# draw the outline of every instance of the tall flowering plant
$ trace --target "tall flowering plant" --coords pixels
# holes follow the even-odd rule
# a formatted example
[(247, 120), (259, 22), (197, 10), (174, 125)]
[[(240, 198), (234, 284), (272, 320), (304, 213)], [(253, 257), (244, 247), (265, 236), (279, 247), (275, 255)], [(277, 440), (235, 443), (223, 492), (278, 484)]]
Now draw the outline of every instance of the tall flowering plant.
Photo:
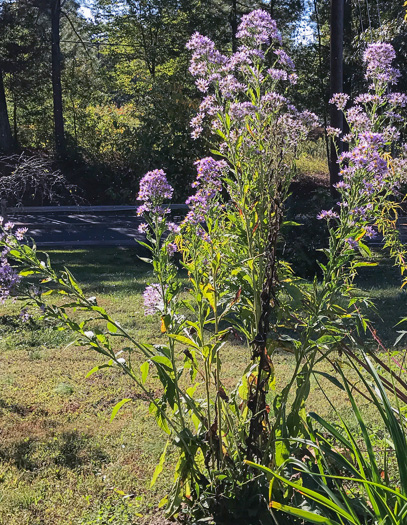
[[(229, 520), (241, 513), (269, 516), (265, 503), (267, 490), (263, 479), (245, 465), (244, 459), (256, 459), (269, 464), (275, 457), (275, 426), (269, 418), (268, 392), (274, 385), (272, 354), (274, 342), (269, 333), (277, 330), (276, 306), (282, 304), (284, 282), (289, 269), (277, 258), (277, 243), (298, 146), (317, 119), (312, 113), (298, 111), (289, 101), (288, 92), (296, 81), (294, 64), (282, 48), (275, 22), (265, 11), (257, 10), (243, 17), (237, 35), (240, 45), (236, 53), (225, 55), (216, 49), (214, 43), (200, 34), (193, 35), (187, 47), (192, 51), (191, 71), (203, 96), (198, 113), (192, 121), (192, 136), (212, 137), (212, 156), (198, 160), (194, 194), (186, 200), (190, 209), (181, 225), (170, 222), (168, 204), (173, 192), (162, 169), (147, 173), (140, 183), (138, 214), (144, 218), (139, 231), (147, 236), (143, 245), (151, 254), (145, 260), (153, 265), (154, 277), (143, 294), (146, 315), (160, 315), (160, 331), (165, 342), (157, 345), (139, 342), (92, 298), (87, 298), (69, 271), (54, 272), (48, 259), (42, 261), (35, 249), (8, 238), (2, 245), (14, 248), (9, 252), (22, 266), (22, 275), (40, 277), (40, 287), (26, 293), (25, 299), (39, 305), (45, 317), (55, 318), (79, 334), (80, 341), (107, 357), (106, 367), (119, 366), (150, 399), (150, 410), (160, 428), (168, 435), (168, 441), (152, 481), (163, 468), (169, 443), (179, 451), (174, 487), (168, 497), (168, 515), (175, 515), (185, 505), (189, 514), (201, 519), (210, 515)], [(250, 351), (243, 377), (233, 389), (222, 376), (222, 360), (229, 338), (245, 340)], [(162, 385), (162, 393), (158, 398), (146, 386), (153, 367)], [(50, 304), (44, 298), (51, 293), (70, 297), (66, 303)], [(175, 256), (187, 275), (187, 285), (183, 285)], [(85, 313), (79, 323), (72, 317), (72, 310)], [(105, 324), (105, 330), (96, 327), (95, 319)], [(114, 415), (126, 400), (114, 408)], [(272, 313), (276, 321), (271, 328)]]
[(266, 395), (268, 388), (274, 384), (273, 366), (270, 357), (274, 343), (269, 337), (272, 306), (278, 304), (287, 270), (278, 259), (276, 249), (283, 216), (284, 204), (294, 172), (294, 162), (298, 147), (316, 123), (316, 116), (307, 111), (300, 112), (290, 102), (286, 95), (297, 80), (294, 63), (281, 47), (281, 38), (275, 23), (265, 11), (257, 10), (243, 17), (237, 33), (240, 45), (236, 53), (226, 56), (219, 52), (208, 38), (196, 33), (189, 42), (188, 48), (193, 52), (190, 71), (196, 78), (196, 86), (204, 95), (197, 116), (192, 119), (193, 137), (199, 137), (208, 127), (218, 140), (214, 153), (226, 161), (230, 171), (222, 181), (229, 198), (226, 205), (228, 232), (236, 242), (232, 244), (228, 254), (236, 291), (239, 296), (239, 314), (233, 318), (234, 325), (252, 343), (252, 361), (258, 364), (254, 372), (255, 381), (243, 379), (247, 386), (247, 402), (252, 414), (248, 439), (250, 456), (272, 441), (264, 430), (267, 419)]

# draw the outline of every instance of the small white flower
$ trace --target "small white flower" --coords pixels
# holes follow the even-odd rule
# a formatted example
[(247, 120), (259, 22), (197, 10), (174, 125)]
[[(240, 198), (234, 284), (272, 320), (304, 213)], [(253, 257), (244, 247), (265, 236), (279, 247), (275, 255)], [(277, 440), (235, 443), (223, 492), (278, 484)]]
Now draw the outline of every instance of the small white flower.
[(95, 296), (91, 296), (93, 297), (89, 297), (88, 300), (88, 301), (92, 303), (96, 303), (97, 301)]
[(124, 358), (119, 358), (116, 360), (118, 364), (123, 365), (126, 363), (126, 359)]
[(43, 260), (42, 262), (41, 260), (40, 265), (42, 268), (46, 268), (46, 264)]
[(84, 333), (84, 337), (85, 336), (90, 339), (93, 339), (95, 334), (91, 331), (85, 331)]

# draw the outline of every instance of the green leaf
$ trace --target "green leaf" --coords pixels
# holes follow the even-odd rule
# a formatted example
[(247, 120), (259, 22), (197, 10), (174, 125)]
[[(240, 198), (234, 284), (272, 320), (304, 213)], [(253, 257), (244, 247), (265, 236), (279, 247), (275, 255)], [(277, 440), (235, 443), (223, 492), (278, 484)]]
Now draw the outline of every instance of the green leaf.
[(294, 226), (298, 227), (303, 225), (294, 221), (284, 221), (282, 225), (285, 226)]
[(72, 287), (77, 293), (81, 295), (83, 294), (81, 289), (71, 272), (65, 267), (64, 270)]
[(176, 334), (168, 334), (169, 336), (170, 337), (178, 342), (188, 346), (191, 346), (196, 349), (199, 349), (198, 345), (191, 339), (185, 336), (180, 335)]
[(152, 264), (153, 260), (149, 258), (138, 256), (138, 257), (141, 261), (146, 263), (148, 264)]
[[(300, 483), (294, 482), (290, 480), (286, 479), (270, 469), (261, 465), (245, 460), (245, 463), (252, 467), (262, 471), (266, 474), (269, 479), (275, 478), (300, 492), (320, 504), (336, 513), (338, 515), (348, 520), (354, 525), (359, 525), (354, 519), (352, 515), (342, 506), (340, 506), (318, 492), (315, 491), (306, 487)], [(318, 523), (324, 523), (323, 521)]]
[(152, 251), (152, 247), (149, 245), (139, 240), (135, 241), (142, 246), (146, 248), (151, 251)]
[(112, 411), (111, 417), (110, 418), (110, 422), (112, 422), (115, 417), (122, 406), (132, 400), (129, 398), (125, 398), (116, 404)]
[(376, 266), (379, 264), (376, 262), (357, 262), (353, 264), (353, 266), (354, 268), (359, 267), (369, 267)]
[(171, 361), (165, 356), (162, 355), (152, 356), (151, 361), (152, 361), (157, 364), (162, 365), (169, 369), (169, 370), (173, 370), (173, 367)]
[(148, 374), (149, 370), (149, 366), (150, 366), (148, 361), (146, 361), (140, 366), (140, 370), (142, 374), (142, 383), (145, 384)]
[(85, 378), (87, 378), (89, 377), (96, 372), (97, 372), (102, 369), (111, 367), (113, 362), (114, 361), (110, 360), (109, 363), (97, 366), (92, 369), (86, 374)]
[(110, 322), (108, 322), (107, 325), (107, 330), (112, 333), (116, 333), (118, 329), (117, 326)]
[(338, 522), (326, 517), (301, 509), (289, 506), (288, 506), (274, 501), (270, 502), (270, 507), (284, 512), (295, 517), (298, 517), (303, 519), (310, 523), (332, 525), (340, 525)]
[(154, 416), (159, 427), (166, 432), (169, 436), (171, 433), (169, 427), (164, 414), (164, 408), (162, 408), (158, 406), (153, 402), (151, 402), (149, 406), (149, 410), (150, 414), (154, 415)]
[(160, 458), (159, 462), (156, 467), (150, 484), (150, 488), (152, 488), (156, 482), (163, 469), (164, 464), (166, 456), (167, 449), (169, 444), (169, 441), (167, 441)]
[(358, 243), (359, 250), (362, 256), (370, 258), (371, 256), (372, 258), (372, 254), (370, 250), (367, 245), (366, 245), (360, 241)]
[(323, 376), (336, 386), (343, 391), (345, 391), (345, 389), (341, 382), (335, 377), (325, 372), (314, 370), (313, 373), (316, 374)]
[(26, 276), (34, 274), (39, 272), (37, 272), (32, 270), (25, 270), (27, 271), (23, 271), (19, 272), (19, 275), (22, 276)]

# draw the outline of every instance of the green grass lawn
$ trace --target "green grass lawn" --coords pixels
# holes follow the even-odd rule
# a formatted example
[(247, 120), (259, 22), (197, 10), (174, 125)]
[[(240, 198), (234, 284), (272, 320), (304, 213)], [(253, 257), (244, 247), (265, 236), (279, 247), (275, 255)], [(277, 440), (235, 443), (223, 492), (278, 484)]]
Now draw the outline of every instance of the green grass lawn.
[[(104, 360), (92, 351), (72, 344), (73, 335), (35, 321), (23, 325), (18, 318), (19, 305), (7, 303), (0, 311), (0, 525), (78, 525), (103, 524), (127, 525), (135, 523), (164, 523), (157, 505), (171, 481), (171, 470), (166, 468), (153, 489), (149, 489), (150, 479), (166, 439), (148, 414), (148, 402), (119, 369), (109, 369), (85, 378), (88, 371)], [(54, 265), (67, 265), (82, 284), (87, 294), (98, 296), (98, 302), (142, 341), (160, 341), (159, 318), (144, 316), (141, 293), (151, 276), (150, 267), (139, 262), (133, 249), (105, 249), (53, 251), (51, 257)], [(405, 292), (400, 292), (397, 271), (384, 259), (378, 267), (362, 273), (358, 283), (374, 297), (378, 310), (374, 317), (379, 331), (388, 344), (395, 340), (394, 325), (405, 312)], [(228, 343), (223, 353), (224, 370), (231, 386), (238, 377), (249, 355), (245, 345)], [(335, 417), (330, 405), (315, 382), (307, 407), (324, 416)], [(321, 384), (333, 405), (340, 408), (345, 417), (351, 413), (350, 405), (341, 392), (325, 380)], [(287, 375), (293, 364), (290, 354), (281, 353), (274, 356), (278, 390), (279, 380)], [(371, 433), (381, 440), (381, 431), (367, 401), (361, 401), (361, 406), (368, 420)], [(132, 399), (110, 424), (110, 417), (113, 406), (124, 397)], [(153, 381), (149, 387), (153, 390), (159, 386)], [(328, 363), (323, 371), (332, 372)]]

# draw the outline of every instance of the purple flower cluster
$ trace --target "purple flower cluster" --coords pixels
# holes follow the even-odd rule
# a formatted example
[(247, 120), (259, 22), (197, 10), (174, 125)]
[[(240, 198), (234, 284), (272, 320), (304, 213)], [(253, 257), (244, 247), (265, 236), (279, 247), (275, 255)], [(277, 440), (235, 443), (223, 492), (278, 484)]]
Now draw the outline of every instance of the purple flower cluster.
[(344, 183), (350, 186), (358, 179), (362, 176), (363, 192), (368, 196), (381, 191), (390, 189), (391, 182), (389, 176), (389, 169), (386, 160), (382, 157), (382, 152), (385, 142), (383, 134), (379, 133), (366, 132), (359, 134), (359, 142), (354, 148), (347, 152), (343, 152), (339, 158), (342, 168), (340, 174), (342, 175)]
[(381, 105), (385, 103), (385, 99), (382, 97), (376, 94), (370, 93), (363, 93), (355, 98), (355, 103), (358, 104), (372, 104)]
[(343, 111), (345, 108), (347, 104), (350, 96), (344, 93), (335, 93), (329, 101), (330, 104), (334, 104), (339, 110)]
[(391, 105), (397, 107), (405, 108), (407, 105), (407, 95), (403, 93), (392, 93), (388, 95), (388, 100)]
[(0, 246), (2, 246), (2, 250), (0, 254), (0, 303), (4, 303), (6, 299), (12, 295), (15, 291), (17, 286), (20, 282), (21, 278), (18, 273), (9, 263), (7, 257), (10, 250), (10, 243), (23, 240), (24, 236), (27, 231), (27, 228), (20, 228), (13, 232), (14, 224), (10, 222), (6, 222), (3, 227), (3, 218), (0, 216)]
[(279, 61), (281, 65), (285, 66), (294, 71), (295, 69), (295, 65), (293, 61), (285, 51), (281, 49), (278, 49), (274, 51), (274, 52), (278, 58), (278, 62)]
[(12, 293), (21, 280), (21, 278), (18, 274), (10, 265), (5, 257), (0, 257), (0, 303), (4, 303), (5, 301)]
[(188, 50), (193, 51), (193, 53), (189, 70), (192, 75), (201, 79), (200, 86), (203, 87), (202, 81), (210, 74), (217, 71), (220, 67), (226, 63), (227, 58), (216, 49), (213, 41), (197, 32), (196, 31), (189, 41), (186, 46)]
[[(397, 82), (400, 72), (392, 67), (395, 54), (393, 47), (385, 43), (376, 43), (368, 46), (364, 54), (366, 69), (366, 78), (373, 82), (368, 93), (364, 93), (355, 98), (355, 105), (345, 110), (349, 97), (344, 94), (336, 94), (331, 100), (345, 115), (351, 132), (342, 139), (350, 144), (349, 151), (342, 152), (339, 158), (341, 180), (336, 186), (342, 200), (338, 204), (343, 211), (343, 219), (348, 224), (350, 234), (344, 241), (347, 247), (353, 249), (358, 247), (357, 237), (362, 231), (369, 239), (377, 235), (372, 225), (376, 222), (375, 210), (381, 200), (391, 198), (397, 194), (400, 182), (405, 176), (407, 165), (407, 150), (400, 146), (400, 133), (396, 126), (403, 118), (394, 109), (407, 107), (407, 96), (401, 93), (388, 93), (389, 85)], [(393, 143), (398, 152), (396, 158), (389, 157), (389, 147)], [(322, 211), (318, 218), (330, 218), (330, 212)]]
[(149, 227), (147, 223), (143, 223), (138, 226), (138, 232), (141, 234), (146, 234), (148, 231)]
[(332, 210), (322, 210), (319, 215), (318, 213), (317, 219), (320, 220), (327, 219), (325, 220), (338, 219), (339, 217), (339, 216), (336, 212), (331, 209)]
[(196, 85), (199, 91), (206, 95), (201, 104), (198, 113), (191, 121), (191, 137), (197, 139), (202, 133), (206, 119), (214, 131), (221, 130), (221, 125), (218, 120), (218, 115), (224, 112), (230, 101), (231, 107), (230, 115), (233, 119), (233, 127), (238, 128), (244, 126), (241, 119), (251, 114), (253, 106), (245, 95), (253, 82), (261, 83), (273, 81), (288, 81), (292, 84), (297, 83), (297, 75), (291, 71), (295, 70), (293, 62), (286, 52), (280, 48), (275, 50), (276, 61), (281, 67), (268, 69), (266, 74), (265, 58), (266, 52), (261, 48), (274, 42), (281, 45), (281, 37), (277, 29), (276, 23), (265, 10), (256, 10), (243, 16), (237, 32), (237, 38), (241, 40), (241, 44), (236, 52), (228, 57), (217, 51), (213, 42), (199, 33), (195, 33), (186, 47), (193, 52), (190, 68), (191, 74), (196, 77)]
[(373, 43), (368, 46), (364, 53), (363, 58), (366, 65), (366, 78), (380, 85), (395, 84), (400, 76), (400, 71), (392, 67), (392, 63), (396, 56), (393, 46), (387, 43)]
[(178, 248), (176, 244), (174, 243), (168, 243), (166, 246), (166, 248), (167, 252), (170, 257), (174, 255), (178, 250)]
[(227, 164), (224, 160), (217, 161), (211, 157), (207, 157), (197, 161), (195, 164), (197, 167), (197, 174), (196, 181), (191, 185), (195, 188), (199, 188), (196, 194), (188, 198), (186, 202), (190, 209), (185, 219), (185, 222), (197, 224), (205, 221), (205, 217), (213, 206), (217, 206), (216, 199), (222, 188), (222, 177), (227, 169)]
[(139, 206), (137, 211), (138, 215), (148, 212), (161, 214), (166, 213), (167, 210), (163, 209), (162, 205), (165, 199), (172, 199), (173, 189), (168, 182), (164, 170), (154, 170), (145, 174), (140, 183), (140, 188), (138, 196), (138, 200), (143, 201), (143, 205)]
[(144, 311), (146, 316), (153, 315), (158, 312), (162, 313), (164, 309), (164, 300), (163, 300), (161, 287), (158, 283), (154, 283), (148, 286), (147, 286), (143, 293)]
[(371, 120), (367, 114), (360, 105), (356, 105), (345, 111), (346, 119), (353, 133), (356, 134), (365, 131), (370, 131), (372, 124)]
[(327, 136), (330, 137), (339, 137), (342, 131), (338, 128), (335, 128), (328, 126), (326, 129)]
[(170, 232), (178, 234), (181, 230), (180, 226), (177, 224), (173, 222), (168, 222), (167, 225), (168, 229)]
[(276, 23), (266, 11), (258, 9), (253, 11), (250, 13), (243, 16), (240, 23), (236, 36), (237, 38), (259, 47), (263, 45), (270, 45), (271, 41), (275, 40), (281, 44), (281, 36), (277, 28)]
[(255, 105), (248, 101), (246, 102), (240, 102), (231, 104), (229, 109), (231, 117), (238, 120), (241, 120), (248, 116), (252, 116), (258, 109)]

